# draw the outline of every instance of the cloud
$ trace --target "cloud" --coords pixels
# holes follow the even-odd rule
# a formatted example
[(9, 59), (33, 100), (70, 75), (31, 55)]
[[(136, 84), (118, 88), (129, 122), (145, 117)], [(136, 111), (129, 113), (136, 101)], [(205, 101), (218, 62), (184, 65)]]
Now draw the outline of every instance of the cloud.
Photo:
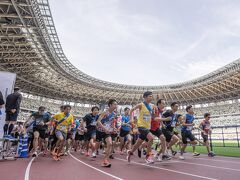
[(219, 1), (201, 1), (195, 2), (187, 0), (172, 3), (171, 1), (163, 0), (149, 0), (147, 4), (144, 0), (119, 1), (121, 0), (86, 0), (82, 1), (74, 0), (69, 1), (59, 0), (51, 0), (50, 3), (53, 16), (63, 49), (69, 60), (77, 67), (84, 72), (97, 78), (113, 82), (138, 85), (153, 85), (170, 84), (185, 81), (208, 73), (236, 59), (240, 56), (240, 43), (239, 39), (240, 35), (240, 2), (223, 0)]

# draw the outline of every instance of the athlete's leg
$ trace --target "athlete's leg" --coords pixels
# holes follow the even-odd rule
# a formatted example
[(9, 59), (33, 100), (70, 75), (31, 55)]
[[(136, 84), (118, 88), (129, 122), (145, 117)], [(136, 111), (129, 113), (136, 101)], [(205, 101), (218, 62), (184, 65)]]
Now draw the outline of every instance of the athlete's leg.
[(40, 135), (38, 131), (34, 131), (34, 135), (33, 133), (34, 137), (33, 142), (33, 156), (36, 156), (37, 154), (37, 150), (39, 143), (39, 135)]

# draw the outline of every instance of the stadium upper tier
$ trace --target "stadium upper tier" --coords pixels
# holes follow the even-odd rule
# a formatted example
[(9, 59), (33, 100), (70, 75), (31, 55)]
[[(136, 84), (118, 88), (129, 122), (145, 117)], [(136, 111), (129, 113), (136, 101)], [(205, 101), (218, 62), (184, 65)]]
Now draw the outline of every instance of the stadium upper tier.
[[(198, 125), (203, 119), (203, 114), (207, 112), (211, 113), (211, 121), (213, 126), (239, 125), (240, 123), (240, 102), (238, 101), (235, 102), (231, 104), (225, 104), (217, 105), (217, 104), (206, 107), (198, 107), (194, 108), (194, 112), (196, 117), (195, 123)], [(48, 99), (44, 99), (40, 100), (35, 98), (28, 98), (24, 97), (21, 104), (21, 110), (19, 118), (19, 120), (24, 121), (26, 121), (29, 116), (31, 111), (37, 111), (38, 107), (42, 106), (46, 107), (46, 110), (54, 114), (60, 111), (59, 107), (61, 106), (61, 102), (55, 102), (52, 100)], [(85, 107), (81, 105), (77, 104), (76, 104), (72, 106), (72, 113), (73, 113), (75, 117), (83, 117), (88, 113), (91, 111), (91, 107)], [(183, 109), (179, 109), (177, 113), (184, 115), (186, 112), (183, 107)], [(119, 107), (118, 112), (119, 114), (123, 113), (123, 107)]]
[(159, 86), (138, 86), (126, 85), (108, 82), (92, 77), (75, 68), (66, 57), (61, 46), (54, 24), (49, 5), (48, 0), (0, 0), (0, 70), (17, 73), (17, 79), (16, 84), (21, 87), (24, 92), (45, 97), (74, 102), (89, 103), (104, 103), (110, 98), (116, 98), (120, 104), (135, 104), (141, 101), (143, 92), (147, 90), (153, 91), (155, 99), (160, 97), (165, 99), (169, 103), (176, 100), (183, 104), (197, 104), (222, 100), (239, 98), (240, 94), (240, 60), (237, 60), (230, 64), (209, 74), (191, 81), (171, 85)]

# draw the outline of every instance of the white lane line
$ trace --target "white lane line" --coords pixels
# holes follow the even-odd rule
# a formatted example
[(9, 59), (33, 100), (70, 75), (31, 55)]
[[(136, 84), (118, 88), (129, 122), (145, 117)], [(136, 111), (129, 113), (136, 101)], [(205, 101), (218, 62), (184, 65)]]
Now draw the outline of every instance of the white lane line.
[[(170, 164), (177, 163), (181, 163), (181, 161), (172, 160), (166, 161), (168, 160), (165, 160), (161, 161), (155, 161), (156, 164)], [(104, 156), (104, 154), (99, 153), (99, 156)], [(115, 159), (115, 156), (114, 157)], [(121, 159), (121, 158), (120, 157), (120, 159)]]
[(194, 165), (203, 166), (212, 168), (221, 169), (227, 170), (236, 171), (240, 172), (240, 170), (238, 169), (229, 168), (225, 167), (218, 166), (203, 164), (189, 162), (185, 162), (183, 159), (183, 161), (179, 161), (180, 163)]
[(217, 157), (225, 159), (235, 159), (233, 160), (239, 159), (240, 161), (240, 157), (234, 157), (220, 156), (215, 156)]
[(30, 162), (29, 162), (25, 172), (24, 180), (29, 180), (30, 174), (30, 170), (32, 163), (41, 153), (39, 153), (37, 157), (32, 158)]
[[(168, 169), (155, 166), (151, 165), (144, 164), (132, 161), (130, 162), (138, 165), (139, 165), (148, 167), (158, 169), (167, 171), (172, 172), (179, 174), (190, 176), (203, 179), (213, 180), (217, 180), (218, 179), (203, 176), (192, 174), (179, 171)], [(128, 161), (120, 158), (115, 158), (115, 159), (127, 162)]]
[(211, 158), (213, 159), (208, 158), (210, 159), (206, 158), (197, 158), (197, 159), (209, 161), (223, 162), (226, 162), (236, 164), (240, 164), (240, 162), (230, 161), (222, 160)]
[(92, 166), (80, 160), (74, 156), (70, 153), (70, 156), (77, 161), (85, 165), (86, 166), (87, 166), (99, 172), (109, 176), (115, 179), (122, 180), (124, 180), (122, 178), (115, 176), (106, 172)]

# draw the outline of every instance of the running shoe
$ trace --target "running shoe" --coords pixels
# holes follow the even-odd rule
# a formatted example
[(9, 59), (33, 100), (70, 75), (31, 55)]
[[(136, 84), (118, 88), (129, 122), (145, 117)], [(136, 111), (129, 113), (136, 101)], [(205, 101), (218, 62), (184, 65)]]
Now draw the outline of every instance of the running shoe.
[(59, 161), (60, 159), (60, 157), (56, 155), (54, 155), (53, 158), (55, 161)]
[(177, 151), (172, 151), (172, 155), (175, 156), (177, 153)]
[(109, 157), (110, 159), (114, 159), (114, 157), (112, 153)]
[(160, 162), (162, 162), (162, 159), (160, 155), (156, 154), (154, 157), (155, 161)]
[(64, 153), (59, 153), (58, 156), (61, 157), (59, 156), (64, 156)]
[(171, 160), (171, 156), (170, 156), (166, 154), (167, 155), (162, 155), (162, 160)]
[(52, 156), (56, 155), (56, 153), (54, 149), (51, 153), (51, 155), (54, 155)]
[(38, 156), (37, 152), (34, 152), (32, 155), (32, 157), (37, 157)]
[(106, 167), (110, 168), (111, 167), (111, 163), (107, 160), (104, 160), (101, 165), (102, 167)]
[(133, 153), (129, 150), (127, 152), (127, 156), (126, 158), (130, 164), (131, 161), (131, 155), (133, 155)]
[(180, 161), (181, 160), (185, 160), (186, 159), (182, 156), (179, 156)]
[(193, 156), (196, 157), (200, 155), (200, 153), (195, 152), (194, 151)]
[(85, 156), (88, 156), (86, 157), (90, 156), (90, 154), (87, 150), (87, 152), (85, 152)]
[(173, 155), (171, 150), (169, 149), (167, 149), (166, 153), (170, 156), (172, 157)]
[(84, 155), (85, 153), (84, 149), (83, 151), (82, 149), (81, 154)]
[(96, 158), (96, 153), (94, 151), (91, 156), (91, 158)]
[(151, 157), (153, 156), (146, 156), (145, 161), (147, 164), (153, 164), (154, 162), (153, 158)]
[(207, 155), (210, 157), (214, 157), (216, 155), (212, 152), (211, 152)]
[(49, 151), (45, 150), (43, 152), (43, 156), (46, 156), (48, 152)]

